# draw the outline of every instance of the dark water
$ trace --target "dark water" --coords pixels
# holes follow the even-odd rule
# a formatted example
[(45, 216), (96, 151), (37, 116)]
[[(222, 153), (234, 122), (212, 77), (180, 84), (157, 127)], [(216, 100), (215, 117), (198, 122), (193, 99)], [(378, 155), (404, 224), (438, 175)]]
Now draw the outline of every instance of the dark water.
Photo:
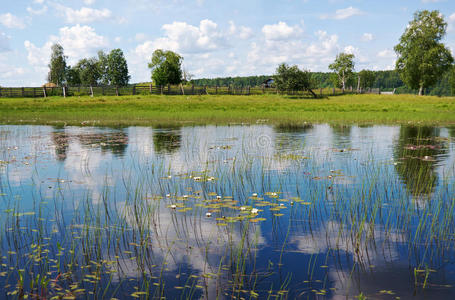
[(274, 299), (356, 299), (361, 293), (369, 299), (455, 299), (455, 183), (455, 128), (389, 126), (338, 126), (305, 124), (301, 126), (250, 126), (147, 128), (95, 128), (31, 126), (0, 126), (1, 242), (0, 293), (7, 298), (24, 297), (46, 299), (53, 297), (111, 299), (137, 298)]

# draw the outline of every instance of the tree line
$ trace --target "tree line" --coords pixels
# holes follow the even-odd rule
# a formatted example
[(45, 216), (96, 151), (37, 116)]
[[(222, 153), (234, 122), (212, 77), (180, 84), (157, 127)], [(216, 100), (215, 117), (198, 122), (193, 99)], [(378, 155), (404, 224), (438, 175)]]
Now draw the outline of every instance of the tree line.
[[(350, 53), (339, 53), (333, 63), (329, 65), (330, 73), (318, 72), (313, 72), (283, 63), (278, 66), (274, 75), (268, 76), (233, 77), (209, 79), (192, 79), (192, 75), (182, 69), (183, 57), (177, 53), (160, 49), (155, 50), (148, 66), (151, 71), (152, 84), (159, 85), (190, 83), (197, 85), (218, 86), (234, 85), (239, 86), (259, 86), (269, 79), (273, 79), (273, 84), (279, 91), (300, 90), (310, 90), (319, 87), (338, 87), (343, 89), (352, 88), (359, 90), (370, 88), (395, 89), (399, 92), (412, 92), (416, 91), (420, 94), (450, 95), (455, 89), (455, 74), (454, 59), (449, 49), (441, 41), (447, 32), (447, 23), (439, 11), (429, 11), (425, 10), (416, 12), (413, 19), (409, 24), (394, 49), (398, 57), (394, 71), (382, 71), (362, 70), (355, 73), (355, 55)], [(63, 47), (56, 43), (53, 47), (49, 67), (48, 81), (58, 85), (80, 85), (95, 86), (101, 84), (121, 86), (127, 85), (130, 79), (127, 63), (121, 49), (114, 49), (110, 53), (98, 52), (98, 57), (86, 58), (82, 59), (73, 67), (67, 65)]]
[(130, 78), (128, 70), (127, 62), (121, 49), (115, 49), (106, 54), (104, 51), (99, 51), (97, 57), (85, 58), (80, 60), (76, 65), (72, 66), (67, 64), (67, 56), (65, 56), (63, 47), (59, 44), (54, 44), (51, 49), (51, 57), (49, 65), (48, 82), (58, 86), (65, 85), (70, 85), (74, 86), (81, 85), (89, 86), (106, 85), (124, 86), (128, 85)]

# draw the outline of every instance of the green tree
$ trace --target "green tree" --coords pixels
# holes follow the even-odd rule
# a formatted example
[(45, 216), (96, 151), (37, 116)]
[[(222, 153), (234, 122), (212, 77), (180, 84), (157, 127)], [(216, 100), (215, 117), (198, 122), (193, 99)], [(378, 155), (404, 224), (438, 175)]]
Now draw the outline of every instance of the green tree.
[(81, 59), (76, 66), (77, 71), (78, 70), (80, 78), (80, 81), (82, 85), (93, 86), (99, 85), (98, 84), (101, 79), (102, 75), (99, 60), (95, 58), (90, 58), (88, 59)]
[(56, 84), (58, 86), (64, 84), (66, 75), (67, 68), (66, 59), (67, 58), (64, 54), (64, 48), (59, 44), (54, 44), (51, 48), (51, 57), (49, 65), (48, 82)]
[(127, 63), (122, 50), (120, 49), (113, 49), (107, 57), (107, 66), (106, 70), (107, 74), (107, 79), (110, 85), (120, 86), (124, 86), (128, 85), (130, 78)]
[(109, 84), (108, 69), (108, 54), (104, 53), (104, 51), (100, 50), (98, 53), (98, 64), (100, 72), (100, 82), (103, 84), (107, 85)]
[(349, 78), (352, 74), (354, 69), (355, 64), (353, 60), (355, 56), (353, 54), (341, 53), (339, 54), (338, 54), (334, 62), (335, 63), (333, 63), (329, 65), (329, 69), (333, 70), (337, 76), (338, 79), (340, 84), (343, 89), (346, 89), (346, 83)]
[(183, 76), (183, 72), (181, 66), (183, 59), (180, 55), (174, 52), (158, 49), (153, 52), (151, 61), (148, 65), (152, 73), (151, 77), (153, 81), (156, 85), (179, 84), (182, 82)]
[(425, 11), (419, 11), (414, 14), (414, 18), (409, 24), (403, 35), (401, 36), (399, 44), (394, 48), (398, 56), (396, 64), (396, 68), (399, 73), (402, 80), (410, 89), (419, 89), (419, 95), (423, 95), (424, 89), (435, 85), (442, 76), (450, 67), (453, 62), (453, 58), (449, 49), (444, 46), (440, 41), (446, 35), (447, 24), (439, 11)]
[(281, 92), (286, 91), (290, 91), (307, 90), (311, 89), (312, 85), (311, 72), (304, 70), (300, 70), (297, 65), (292, 66), (282, 63), (277, 67), (276, 72), (274, 76), (274, 82), (277, 88)]
[(358, 88), (356, 89), (360, 90), (360, 88), (364, 89), (373, 87), (374, 84), (376, 79), (376, 75), (374, 71), (368, 70), (363, 70), (358, 73)]
[(66, 82), (69, 86), (79, 85), (81, 84), (80, 74), (80, 70), (76, 67), (78, 66), (74, 67), (69, 66), (66, 71), (66, 76), (65, 74)]

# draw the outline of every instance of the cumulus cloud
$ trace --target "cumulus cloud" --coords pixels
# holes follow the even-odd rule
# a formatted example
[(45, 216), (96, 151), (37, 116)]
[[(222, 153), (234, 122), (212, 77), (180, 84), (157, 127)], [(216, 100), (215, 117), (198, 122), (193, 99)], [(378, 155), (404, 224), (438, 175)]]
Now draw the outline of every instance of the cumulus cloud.
[(292, 38), (297, 38), (302, 34), (303, 30), (297, 25), (296, 25), (292, 27), (281, 21), (276, 24), (268, 25), (263, 26), (262, 31), (264, 35), (266, 40), (274, 40), (272, 41), (286, 40)]
[(321, 16), (321, 19), (329, 19), (342, 20), (347, 19), (354, 16), (364, 14), (364, 12), (357, 8), (351, 6), (346, 8), (336, 10), (335, 14), (329, 15), (325, 14)]
[(207, 52), (219, 49), (224, 47), (228, 44), (223, 33), (218, 29), (218, 25), (210, 20), (206, 19), (201, 21), (198, 27), (182, 22), (174, 22), (170, 24), (166, 24), (161, 27), (165, 33), (164, 37), (161, 37), (151, 41), (147, 41), (139, 46), (135, 49), (136, 54), (142, 56), (150, 57), (154, 50), (159, 49), (163, 49), (175, 51), (182, 54)]
[(320, 67), (325, 67), (332, 62), (336, 55), (341, 49), (338, 43), (338, 36), (334, 34), (330, 35), (326, 31), (318, 30), (313, 36), (309, 36), (306, 41), (299, 39), (277, 40), (270, 40), (255, 42), (252, 43), (248, 55), (248, 64), (254, 68), (251, 72), (272, 73), (278, 64), (284, 62), (291, 64), (297, 64), (302, 67), (315, 71), (319, 71), (326, 70)]
[(71, 64), (75, 63), (79, 59), (93, 55), (100, 49), (108, 46), (108, 41), (105, 37), (98, 35), (92, 27), (77, 25), (72, 27), (66, 27), (60, 28), (58, 36), (51, 36), (46, 44), (41, 47), (36, 46), (28, 40), (23, 43), (27, 51), (28, 55), (27, 57), (30, 64), (38, 68), (45, 68), (49, 60), (51, 46), (55, 43), (60, 43), (63, 47), (68, 58), (68, 62)]
[(96, 9), (87, 7), (83, 7), (78, 10), (68, 7), (61, 5), (57, 5), (56, 7), (59, 12), (64, 16), (66, 22), (75, 24), (84, 23), (89, 23), (107, 19), (112, 16), (112, 12), (108, 9)]
[(229, 21), (230, 26), (229, 29), (229, 34), (233, 35), (231, 36), (236, 36), (243, 40), (246, 40), (250, 38), (254, 35), (253, 32), (254, 31), (250, 28), (245, 26), (241, 26), (239, 27), (235, 25), (234, 21)]
[(0, 24), (8, 28), (24, 29), (25, 28), (25, 24), (22, 19), (18, 18), (17, 16), (13, 15), (10, 13), (0, 14)]

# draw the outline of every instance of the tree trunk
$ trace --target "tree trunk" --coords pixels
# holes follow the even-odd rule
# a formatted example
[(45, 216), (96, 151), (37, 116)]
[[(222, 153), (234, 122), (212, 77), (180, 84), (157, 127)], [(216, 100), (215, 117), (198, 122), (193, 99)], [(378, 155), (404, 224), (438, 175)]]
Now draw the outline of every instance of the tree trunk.
[(424, 91), (423, 90), (424, 86), (423, 88), (423, 85), (421, 85), (419, 91), (419, 96), (422, 96)]
[(360, 91), (360, 82), (361, 80), (359, 75), (358, 77), (357, 90), (358, 94)]
[(342, 74), (342, 88), (344, 92), (345, 89), (345, 73), (343, 69)]

